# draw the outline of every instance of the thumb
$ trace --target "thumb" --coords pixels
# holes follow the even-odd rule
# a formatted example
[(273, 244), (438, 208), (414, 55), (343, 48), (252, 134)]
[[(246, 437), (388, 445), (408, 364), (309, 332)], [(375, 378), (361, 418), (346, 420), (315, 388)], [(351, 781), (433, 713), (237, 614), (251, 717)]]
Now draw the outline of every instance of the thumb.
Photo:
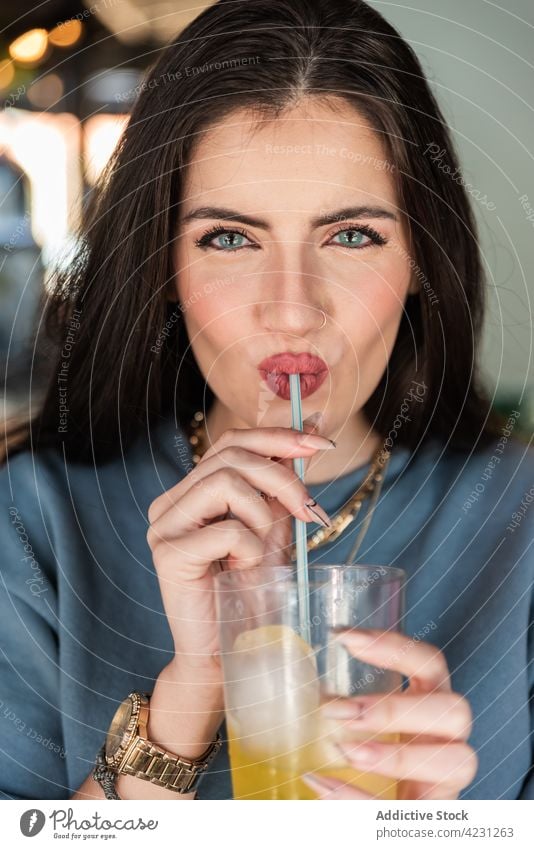
[(323, 413), (319, 411), (315, 412), (306, 418), (303, 422), (303, 429), (307, 432), (314, 432), (320, 434), (324, 422), (324, 418)]
[[(286, 562), (292, 537), (292, 523), (291, 518), (286, 509), (273, 497), (271, 507), (273, 518), (273, 527), (265, 547), (262, 565), (278, 565), (282, 562)], [(323, 416), (317, 411), (303, 421), (302, 431), (309, 433), (316, 433), (322, 428)], [(294, 467), (294, 458), (283, 458), (277, 461), (292, 471)], [(304, 477), (310, 458), (303, 458)]]
[[(302, 428), (303, 432), (320, 434), (324, 420), (323, 414), (319, 411), (313, 413), (305, 419), (304, 418)], [(279, 461), (288, 468), (293, 469), (294, 460), (291, 458), (287, 458)], [(311, 456), (303, 457), (303, 468), (305, 473), (311, 460)]]
[[(303, 421), (303, 431), (309, 433), (315, 433), (320, 436), (324, 420), (324, 415), (319, 411), (313, 413), (305, 419)], [(309, 456), (303, 459), (303, 463), (304, 473), (306, 473), (308, 467), (312, 456)]]

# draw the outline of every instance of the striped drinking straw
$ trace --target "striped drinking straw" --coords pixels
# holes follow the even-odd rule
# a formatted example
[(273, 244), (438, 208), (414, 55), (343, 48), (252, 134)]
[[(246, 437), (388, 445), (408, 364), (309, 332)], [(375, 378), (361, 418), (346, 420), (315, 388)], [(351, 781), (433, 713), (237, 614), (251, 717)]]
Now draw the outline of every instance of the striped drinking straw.
[[(295, 532), (297, 563), (297, 585), (299, 609), (299, 626), (300, 634), (309, 644), (311, 640), (310, 626), (309, 588), (307, 538), (307, 523), (295, 518)], [(303, 430), (300, 384), (300, 374), (289, 374), (292, 423), (293, 429)], [(293, 459), (293, 467), (300, 480), (304, 482), (304, 462), (303, 457)]]

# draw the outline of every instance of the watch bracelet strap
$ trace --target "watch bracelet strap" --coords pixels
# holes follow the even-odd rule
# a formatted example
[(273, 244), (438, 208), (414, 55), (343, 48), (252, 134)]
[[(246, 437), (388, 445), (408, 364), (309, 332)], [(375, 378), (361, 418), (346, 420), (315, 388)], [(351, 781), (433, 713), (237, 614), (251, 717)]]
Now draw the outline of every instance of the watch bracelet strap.
[[(153, 783), (161, 787), (183, 794), (195, 790), (203, 774), (220, 749), (222, 744), (221, 736), (218, 732), (216, 738), (199, 758), (192, 760), (171, 754), (160, 747), (142, 738), (138, 740), (128, 759), (129, 763), (121, 768), (121, 773), (131, 775)], [(184, 773), (190, 773), (187, 782), (183, 784)]]
[[(120, 772), (124, 774), (129, 774), (181, 794), (191, 792), (196, 788), (200, 779), (222, 746), (222, 739), (219, 731), (215, 740), (197, 761), (191, 761), (177, 756), (173, 756), (148, 741), (139, 740), (135, 750), (136, 756), (134, 762)], [(114, 786), (119, 773), (109, 768), (105, 759), (105, 740), (97, 754), (93, 776), (103, 789), (106, 799), (117, 800), (122, 800)], [(197, 763), (201, 764), (201, 768), (191, 774), (189, 781), (183, 788), (175, 786), (179, 781), (183, 774), (184, 769), (191, 770)]]
[(110, 769), (107, 765), (105, 758), (105, 741), (98, 752), (96, 757), (95, 768), (92, 774), (95, 781), (97, 781), (103, 789), (106, 799), (113, 800), (122, 800), (115, 788), (115, 784), (118, 774)]

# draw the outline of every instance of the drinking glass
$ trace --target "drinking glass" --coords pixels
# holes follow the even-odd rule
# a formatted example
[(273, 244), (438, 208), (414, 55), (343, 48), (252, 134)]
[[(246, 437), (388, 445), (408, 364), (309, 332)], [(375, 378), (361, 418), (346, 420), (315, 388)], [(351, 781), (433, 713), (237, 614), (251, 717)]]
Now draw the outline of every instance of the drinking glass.
[(366, 693), (388, 693), (402, 689), (402, 673), (373, 665), (354, 657), (336, 637), (340, 630), (354, 628), (402, 631), (405, 608), (405, 573), (402, 569), (377, 565), (333, 565), (309, 566), (309, 623), (300, 622), (296, 571), (289, 565), (220, 572), (215, 578), (226, 715), (233, 790), (235, 799), (312, 799), (317, 797), (300, 778), (304, 772), (316, 772), (342, 780), (383, 799), (397, 799), (397, 780), (353, 768), (345, 761), (335, 741), (360, 740), (399, 741), (400, 734), (353, 731), (346, 721), (323, 718), (320, 708), (326, 701)]

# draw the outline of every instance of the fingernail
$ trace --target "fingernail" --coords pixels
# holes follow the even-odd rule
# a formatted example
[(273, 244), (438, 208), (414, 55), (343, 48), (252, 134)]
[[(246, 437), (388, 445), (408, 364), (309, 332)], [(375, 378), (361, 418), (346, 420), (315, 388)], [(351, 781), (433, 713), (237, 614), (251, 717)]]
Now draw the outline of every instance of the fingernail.
[(332, 527), (331, 521), (328, 515), (315, 499), (313, 501), (306, 503), (305, 506), (308, 510), (323, 526), (328, 528)]
[(322, 714), (327, 718), (346, 720), (360, 720), (365, 718), (366, 710), (366, 706), (361, 702), (339, 700), (341, 701), (332, 701), (325, 703), (321, 709)]
[(373, 743), (364, 743), (356, 745), (347, 743), (335, 742), (334, 744), (349, 761), (364, 765), (374, 764), (379, 759), (380, 753)]

